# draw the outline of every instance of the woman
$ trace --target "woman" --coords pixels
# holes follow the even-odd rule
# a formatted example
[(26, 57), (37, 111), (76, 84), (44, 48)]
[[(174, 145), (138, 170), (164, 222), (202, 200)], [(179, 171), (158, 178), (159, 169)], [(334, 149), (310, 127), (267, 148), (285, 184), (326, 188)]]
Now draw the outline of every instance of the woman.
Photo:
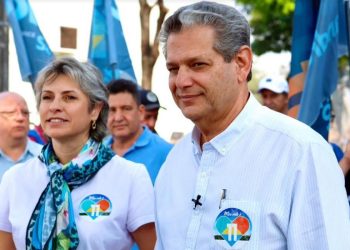
[(106, 120), (108, 113), (107, 91), (96, 68), (89, 64), (81, 63), (71, 58), (63, 58), (55, 61), (40, 72), (36, 84), (36, 97), (42, 128), (50, 140), (44, 147), (39, 157), (17, 165), (8, 171), (4, 176), (0, 186), (0, 249), (79, 249), (84, 250), (95, 249), (130, 249), (134, 239), (141, 249), (153, 249), (155, 242), (153, 199), (153, 191), (150, 179), (144, 166), (126, 160), (117, 156), (101, 143), (106, 131)]

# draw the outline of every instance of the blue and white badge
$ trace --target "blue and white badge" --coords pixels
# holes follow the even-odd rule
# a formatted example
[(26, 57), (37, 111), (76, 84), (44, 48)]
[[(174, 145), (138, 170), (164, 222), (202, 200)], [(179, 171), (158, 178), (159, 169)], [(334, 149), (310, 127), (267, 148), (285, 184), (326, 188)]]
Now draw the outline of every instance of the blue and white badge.
[(237, 208), (226, 208), (220, 212), (215, 221), (214, 230), (214, 238), (217, 243), (221, 246), (226, 249), (241, 249), (250, 240), (252, 233), (252, 223), (249, 217), (246, 213), (241, 210)]
[(89, 221), (96, 221), (105, 218), (105, 217), (110, 215), (112, 208), (112, 204), (109, 198), (101, 194), (93, 194), (84, 198), (80, 204), (79, 209), (79, 214), (80, 216), (88, 218)]

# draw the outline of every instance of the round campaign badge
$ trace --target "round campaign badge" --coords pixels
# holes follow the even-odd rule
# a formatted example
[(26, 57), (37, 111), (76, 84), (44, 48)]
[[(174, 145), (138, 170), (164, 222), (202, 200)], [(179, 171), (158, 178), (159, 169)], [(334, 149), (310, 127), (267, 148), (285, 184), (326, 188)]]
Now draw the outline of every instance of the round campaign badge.
[(79, 215), (86, 218), (90, 221), (95, 221), (100, 220), (110, 215), (112, 208), (112, 204), (108, 197), (105, 196), (101, 194), (92, 194), (84, 198), (80, 204), (79, 211)]
[(246, 213), (239, 209), (235, 208), (227, 208), (220, 212), (216, 219), (214, 227), (214, 239), (218, 244), (226, 249), (242, 249), (243, 245), (244, 245), (250, 241), (252, 230), (252, 225), (251, 221), (249, 217)]

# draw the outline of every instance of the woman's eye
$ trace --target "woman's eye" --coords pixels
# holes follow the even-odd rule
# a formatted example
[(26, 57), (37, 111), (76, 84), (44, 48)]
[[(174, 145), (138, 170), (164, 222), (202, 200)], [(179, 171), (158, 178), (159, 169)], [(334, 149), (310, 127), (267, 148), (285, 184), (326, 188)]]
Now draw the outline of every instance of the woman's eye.
[(40, 98), (43, 100), (48, 100), (52, 97), (48, 96), (45, 95)]
[(64, 95), (63, 100), (67, 101), (74, 100), (77, 98), (75, 96), (71, 96), (67, 95), (69, 96), (65, 96)]

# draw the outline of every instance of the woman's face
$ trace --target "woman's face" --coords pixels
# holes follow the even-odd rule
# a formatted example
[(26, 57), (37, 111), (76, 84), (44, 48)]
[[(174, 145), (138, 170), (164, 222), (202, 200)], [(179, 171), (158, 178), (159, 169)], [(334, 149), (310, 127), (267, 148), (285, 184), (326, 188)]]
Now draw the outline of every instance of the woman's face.
[(45, 133), (51, 138), (53, 142), (58, 142), (63, 143), (67, 142), (72, 143), (84, 143), (89, 137), (89, 131), (91, 126), (91, 122), (97, 118), (101, 109), (100, 107), (96, 107), (91, 111), (89, 113), (89, 99), (82, 91), (79, 86), (75, 81), (64, 75), (59, 75), (53, 82), (43, 84), (39, 108), (39, 111), (42, 127)]

